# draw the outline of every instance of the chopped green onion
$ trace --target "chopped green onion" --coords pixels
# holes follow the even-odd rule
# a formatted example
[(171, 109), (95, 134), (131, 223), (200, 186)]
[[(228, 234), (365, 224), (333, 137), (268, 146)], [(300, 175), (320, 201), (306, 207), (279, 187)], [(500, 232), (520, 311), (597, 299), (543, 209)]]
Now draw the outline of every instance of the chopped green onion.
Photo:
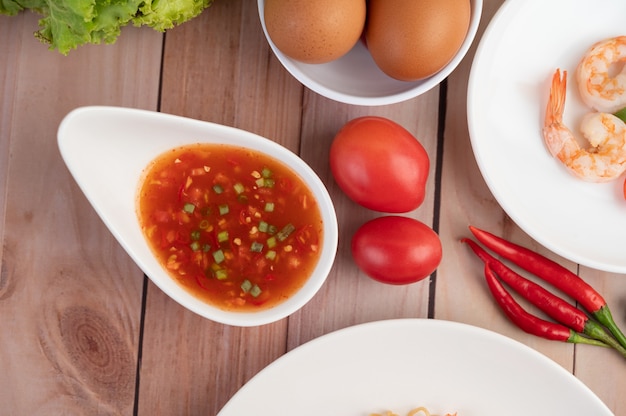
[(265, 212), (273, 212), (274, 210), (274, 203), (272, 202), (266, 202), (264, 209)]
[(256, 298), (257, 297), (262, 293), (262, 291), (259, 286), (255, 284), (250, 290), (249, 294)]
[(275, 247), (277, 243), (276, 241), (276, 237), (272, 236), (266, 240), (266, 245), (267, 243), (268, 248), (273, 248)]
[(269, 168), (265, 167), (264, 166), (261, 173), (262, 177), (266, 178), (270, 178), (272, 176), (272, 172)]
[(255, 180), (255, 184), (260, 188), (264, 187), (267, 188), (273, 188), (275, 184), (275, 183), (274, 179), (267, 177), (262, 177)]
[(193, 251), (199, 251), (200, 249), (200, 243), (197, 241), (193, 241), (190, 245), (190, 247), (192, 250)]
[(253, 242), (252, 242), (250, 250), (253, 252), (257, 252), (258, 253), (262, 252), (263, 246), (263, 244), (255, 241)]
[(201, 234), (199, 230), (195, 230), (191, 232), (190, 236), (191, 240), (196, 241), (200, 240)]
[(244, 185), (240, 183), (236, 183), (234, 186), (234, 188), (237, 194), (239, 194), (243, 193), (245, 189)]
[(222, 186), (218, 184), (217, 184), (213, 186), (213, 189), (216, 194), (221, 194), (224, 190)]
[(615, 116), (619, 118), (623, 121), (626, 122), (626, 108), (624, 108), (614, 113)]
[(267, 233), (269, 229), (269, 225), (268, 223), (264, 221), (260, 221), (258, 226), (258, 230), (261, 232)]
[(208, 220), (202, 220), (199, 224), (199, 228), (203, 230), (205, 230), (209, 228), (210, 224)]
[(212, 255), (216, 263), (218, 264), (222, 263), (225, 259), (225, 256), (222, 250), (220, 249), (221, 250), (214, 251)]
[(244, 280), (240, 286), (243, 292), (247, 293), (251, 290), (253, 285), (252, 284), (247, 278), (246, 280)]
[(277, 235), (277, 237), (279, 241), (284, 241), (294, 230), (295, 232), (295, 227), (290, 223), (288, 223)]
[(269, 260), (275, 260), (277, 255), (276, 251), (272, 250), (268, 250), (265, 257)]
[(272, 235), (276, 234), (278, 230), (276, 226), (272, 225), (270, 225), (268, 229), (268, 234)]
[(224, 230), (222, 231), (220, 231), (217, 236), (218, 242), (224, 242), (228, 241), (229, 237), (229, 235), (228, 231)]
[(224, 269), (219, 269), (215, 270), (215, 277), (219, 280), (224, 280), (228, 278), (227, 271)]
[(195, 205), (191, 203), (185, 203), (183, 207), (183, 211), (192, 215), (195, 210)]
[(229, 208), (227, 204), (222, 204), (218, 206), (220, 215), (225, 215), (229, 213)]
[(256, 298), (257, 297), (262, 293), (262, 291), (258, 285), (254, 284), (254, 285), (247, 279), (245, 280), (244, 280), (240, 286), (242, 290), (244, 293), (248, 293), (252, 296)]
[(211, 247), (210, 244), (204, 244), (202, 248), (203, 252), (205, 252), (205, 253), (209, 251)]

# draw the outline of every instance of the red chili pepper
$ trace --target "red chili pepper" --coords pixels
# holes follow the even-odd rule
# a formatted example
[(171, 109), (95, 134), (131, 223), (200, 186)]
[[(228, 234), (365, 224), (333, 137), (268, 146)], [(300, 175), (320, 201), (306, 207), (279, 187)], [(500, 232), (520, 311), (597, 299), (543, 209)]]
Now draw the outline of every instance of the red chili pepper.
[(318, 241), (317, 238), (317, 234), (313, 229), (312, 224), (307, 224), (298, 229), (295, 235), (295, 241), (299, 244), (300, 248), (309, 250), (310, 252), (311, 246), (317, 245)]
[(175, 243), (186, 246), (187, 245), (191, 242), (191, 239), (189, 233), (185, 231), (181, 230), (177, 230), (176, 233)]
[(282, 191), (283, 190), (289, 193), (295, 192), (294, 191), (294, 183), (290, 180), (286, 178), (280, 178), (278, 184)]
[(207, 285), (208, 280), (207, 276), (203, 273), (198, 273), (195, 275), (195, 279), (198, 285), (202, 288), (206, 290), (210, 290), (210, 286)]
[(586, 324), (590, 318), (581, 310), (554, 295), (539, 285), (523, 277), (489, 254), (476, 243), (469, 239), (462, 239), (484, 263), (488, 263), (491, 269), (506, 283), (517, 292), (534, 305), (554, 319), (578, 332), (583, 332)]
[(511, 261), (517, 265), (541, 278), (564, 292), (580, 303), (586, 309), (592, 313), (606, 305), (606, 302), (600, 294), (578, 276), (557, 263), (543, 256), (524, 247), (517, 245), (483, 230), (470, 226), (470, 230), (479, 241), (497, 254)]
[(600, 322), (609, 329), (622, 346), (626, 349), (626, 338), (615, 322), (604, 298), (594, 289), (581, 278), (557, 263), (531, 250), (513, 243), (470, 225), (470, 230), (479, 241), (497, 254), (511, 261), (520, 267), (542, 279), (568, 295), (578, 302)]
[(463, 239), (480, 259), (507, 284), (514, 290), (531, 303), (553, 319), (577, 332), (582, 333), (592, 338), (599, 340), (616, 349), (625, 356), (626, 350), (607, 333), (602, 326), (588, 317), (584, 312), (535, 283), (523, 277), (492, 256), (470, 239)]
[(183, 194), (185, 185), (185, 183), (182, 183), (179, 188), (177, 194), (177, 198), (179, 202), (181, 202), (183, 198)]
[(547, 339), (573, 343), (582, 343), (603, 346), (607, 346), (602, 342), (597, 340), (584, 337), (575, 331), (561, 324), (556, 323), (544, 320), (527, 312), (519, 304), (504, 287), (490, 267), (490, 263), (485, 263), (484, 273), (489, 288), (496, 301), (503, 310), (509, 319), (521, 329), (530, 334)]

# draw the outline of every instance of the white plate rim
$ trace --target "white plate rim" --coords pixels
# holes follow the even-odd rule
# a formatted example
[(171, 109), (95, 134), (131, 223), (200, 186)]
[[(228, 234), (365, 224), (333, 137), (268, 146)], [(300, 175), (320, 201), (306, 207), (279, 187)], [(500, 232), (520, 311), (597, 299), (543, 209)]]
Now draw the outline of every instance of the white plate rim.
[[(517, 410), (514, 406), (525, 402), (534, 389), (545, 389), (545, 386), (519, 385), (512, 379), (529, 376), (525, 381), (540, 380), (542, 376), (558, 382), (547, 396), (553, 403), (531, 402), (536, 415), (549, 415), (549, 408), (559, 408), (565, 411), (588, 406), (594, 415), (613, 415), (609, 408), (581, 381), (551, 359), (522, 343), (490, 330), (464, 323), (437, 319), (400, 318), (365, 323), (343, 328), (316, 338), (290, 351), (267, 366), (246, 383), (222, 408), (217, 416), (236, 416), (256, 408), (255, 414), (286, 414), (298, 410), (298, 415), (339, 414), (347, 416), (366, 416), (370, 413), (391, 410), (401, 413), (419, 405), (424, 405), (439, 413), (459, 411), (459, 416), (485, 416), (506, 414), (510, 416), (526, 415), (523, 409)], [(497, 392), (489, 391), (490, 402), (480, 410), (467, 408), (455, 398), (458, 386), (431, 397), (432, 390), (422, 397), (411, 390), (410, 397), (404, 397), (396, 403), (387, 402), (395, 394), (377, 393), (364, 387), (372, 376), (368, 371), (381, 370), (376, 364), (381, 358), (385, 363), (397, 361), (410, 366), (409, 360), (413, 358), (421, 365), (428, 365), (430, 358), (420, 358), (420, 349), (441, 351), (444, 358), (449, 358), (446, 354), (463, 354), (464, 348), (470, 348), (469, 355), (480, 349), (485, 349), (481, 360), (488, 360), (502, 354), (512, 362), (519, 362), (510, 367), (520, 371), (507, 378), (493, 379), (489, 388), (511, 384), (521, 390), (512, 403), (504, 398), (499, 403)], [(373, 375), (383, 377), (391, 391), (406, 380), (406, 376), (394, 373), (401, 381), (395, 384), (387, 370)], [(474, 380), (470, 375), (470, 381), (478, 381), (477, 385), (468, 384), (468, 396), (478, 394), (477, 402), (485, 401), (485, 396), (480, 393), (480, 376)], [(450, 370), (438, 375), (428, 368), (423, 371), (433, 379), (428, 382), (445, 384)], [(359, 402), (346, 404), (342, 396), (349, 388), (360, 389), (359, 395), (351, 395)], [(406, 343), (386, 346), (387, 335)], [(448, 340), (463, 339), (469, 342), (456, 346), (449, 346)], [(479, 361), (466, 364), (473, 370), (487, 363)], [(338, 368), (356, 370), (352, 375), (339, 374)], [(303, 393), (294, 388), (300, 377), (303, 390), (311, 390)], [(525, 374), (527, 369), (542, 369), (542, 374)], [(355, 351), (354, 363), (349, 363), (349, 353)], [(563, 405), (563, 398), (571, 396), (570, 403)], [(302, 370), (310, 370), (316, 374), (303, 373), (298, 377)], [(280, 405), (271, 405), (278, 399), (284, 401)], [(290, 389), (287, 393), (281, 390), (288, 384)], [(358, 361), (365, 356), (372, 359), (367, 361)], [(295, 407), (286, 409), (284, 402)], [(311, 383), (310, 378), (319, 384)], [(314, 385), (320, 388), (309, 389)], [(370, 364), (374, 369), (366, 368)]]

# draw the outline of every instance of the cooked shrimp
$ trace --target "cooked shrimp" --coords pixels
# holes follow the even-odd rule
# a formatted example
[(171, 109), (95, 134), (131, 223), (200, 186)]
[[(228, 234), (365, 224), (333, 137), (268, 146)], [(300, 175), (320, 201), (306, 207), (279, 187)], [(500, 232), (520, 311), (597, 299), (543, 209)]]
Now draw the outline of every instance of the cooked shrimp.
[(577, 80), (581, 96), (586, 105), (598, 111), (609, 113), (614, 113), (626, 106), (626, 65), (626, 36), (620, 36), (601, 41), (592, 46), (580, 62), (577, 69)]
[(551, 154), (558, 159), (574, 174), (584, 180), (592, 182), (605, 182), (616, 178), (626, 171), (626, 123), (611, 114), (595, 112), (587, 114), (581, 122), (581, 133), (591, 146), (588, 150), (581, 147), (572, 132), (562, 121), (566, 94), (566, 82), (567, 72), (563, 71), (563, 78), (558, 68), (553, 77), (543, 130), (545, 142)]

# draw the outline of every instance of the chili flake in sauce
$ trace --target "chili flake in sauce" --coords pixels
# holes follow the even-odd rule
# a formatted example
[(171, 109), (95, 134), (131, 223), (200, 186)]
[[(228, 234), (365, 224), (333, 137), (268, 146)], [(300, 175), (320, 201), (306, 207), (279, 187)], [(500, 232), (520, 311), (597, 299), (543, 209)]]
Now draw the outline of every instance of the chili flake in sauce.
[(156, 158), (147, 168), (139, 191), (138, 214), (143, 232), (153, 251), (163, 266), (176, 281), (196, 296), (221, 309), (246, 311), (267, 308), (282, 302), (298, 290), (310, 276), (320, 256), (322, 240), (322, 220), (320, 210), (311, 191), (297, 174), (279, 161), (262, 153), (230, 145), (214, 144), (196, 144), (175, 148)]

